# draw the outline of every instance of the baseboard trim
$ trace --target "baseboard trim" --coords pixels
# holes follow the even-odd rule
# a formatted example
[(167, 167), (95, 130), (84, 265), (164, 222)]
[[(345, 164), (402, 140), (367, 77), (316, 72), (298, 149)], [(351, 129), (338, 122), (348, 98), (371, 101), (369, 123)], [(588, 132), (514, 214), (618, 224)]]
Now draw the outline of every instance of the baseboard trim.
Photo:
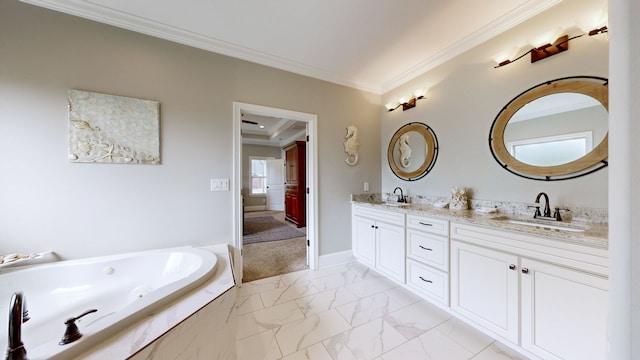
[(344, 250), (346, 251), (337, 252), (324, 255), (320, 255), (318, 261), (318, 268), (322, 269), (337, 265), (348, 263), (354, 261), (355, 259), (353, 255), (352, 250)]
[(260, 211), (267, 210), (267, 209), (266, 205), (255, 205), (253, 206), (245, 206), (244, 209), (245, 212), (254, 211)]

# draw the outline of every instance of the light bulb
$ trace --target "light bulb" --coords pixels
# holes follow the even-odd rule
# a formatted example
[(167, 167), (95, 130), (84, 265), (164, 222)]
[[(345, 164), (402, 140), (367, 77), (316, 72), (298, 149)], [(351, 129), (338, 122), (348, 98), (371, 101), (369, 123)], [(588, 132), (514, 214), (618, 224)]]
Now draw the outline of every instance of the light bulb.
[(414, 94), (415, 98), (420, 98), (424, 97), (427, 91), (426, 88), (420, 88), (416, 90), (415, 89)]

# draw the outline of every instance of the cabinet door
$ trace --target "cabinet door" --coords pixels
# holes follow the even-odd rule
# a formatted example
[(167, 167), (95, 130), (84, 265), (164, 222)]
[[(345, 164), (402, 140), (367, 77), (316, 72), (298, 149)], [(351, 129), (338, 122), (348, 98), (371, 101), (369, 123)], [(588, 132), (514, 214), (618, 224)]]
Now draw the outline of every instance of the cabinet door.
[(294, 204), (295, 200), (295, 194), (292, 193), (288, 191), (285, 194), (285, 215), (288, 220), (293, 221), (294, 214), (295, 210)]
[(377, 255), (376, 264), (377, 269), (392, 279), (404, 283), (405, 281), (405, 231), (404, 227), (386, 224), (380, 222), (376, 222), (377, 238), (377, 247), (376, 251)]
[(518, 328), (519, 304), (518, 274), (517, 270), (518, 260), (517, 256), (456, 241), (451, 241), (451, 308), (462, 315), (514, 343), (518, 343)]
[(577, 360), (582, 359), (606, 359), (607, 320), (608, 298), (607, 291), (609, 282), (605, 278), (550, 264), (523, 258), (521, 262), (522, 270), (527, 272), (521, 274), (522, 290), (522, 347), (545, 359)]
[(375, 223), (373, 220), (364, 218), (357, 216), (352, 216), (352, 244), (354, 256), (362, 263), (373, 268), (375, 267), (376, 235)]
[(287, 167), (286, 176), (286, 180), (287, 184), (297, 184), (297, 180), (298, 154), (298, 149), (294, 147), (286, 151), (285, 157), (286, 161), (286, 169)]

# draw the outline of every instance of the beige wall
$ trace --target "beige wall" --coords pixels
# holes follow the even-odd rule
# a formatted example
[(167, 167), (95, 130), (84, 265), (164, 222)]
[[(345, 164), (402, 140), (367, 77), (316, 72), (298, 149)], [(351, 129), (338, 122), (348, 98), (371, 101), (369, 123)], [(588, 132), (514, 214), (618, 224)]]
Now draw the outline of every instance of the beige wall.
[[(534, 202), (537, 192), (544, 191), (549, 194), (552, 205), (579, 206), (601, 208), (607, 208), (607, 168), (578, 179), (550, 182), (537, 181), (521, 178), (501, 168), (492, 156), (489, 147), (489, 133), (493, 120), (505, 104), (522, 92), (545, 81), (568, 76), (586, 75), (608, 77), (608, 42), (604, 35), (599, 38), (585, 37), (571, 41), (568, 51), (532, 64), (527, 57), (501, 68), (495, 69), (492, 57), (506, 48), (512, 48), (521, 33), (536, 34), (547, 31), (571, 19), (571, 12), (567, 7), (578, 0), (566, 0), (542, 14), (436, 68), (404, 85), (383, 95), (383, 103), (408, 95), (418, 87), (430, 87), (427, 99), (419, 100), (416, 108), (405, 111), (382, 112), (381, 160), (383, 192), (390, 192), (398, 185), (412, 194), (449, 196), (452, 187), (459, 186), (470, 188), (475, 199), (523, 202)], [(422, 179), (414, 182), (401, 181), (392, 174), (386, 160), (386, 154), (388, 143), (395, 131), (404, 124), (415, 121), (427, 123), (435, 131), (440, 147), (437, 161), (431, 173)], [(566, 30), (572, 35), (579, 34), (582, 30), (575, 28)]]
[[(24, 4), (14, 0), (0, 1), (0, 253), (54, 250), (66, 258), (73, 258), (171, 246), (232, 243), (232, 192), (211, 192), (208, 185), (211, 178), (233, 179), (233, 143), (232, 102), (236, 101), (309, 113), (318, 114), (319, 230), (321, 255), (350, 249), (350, 220), (349, 193), (360, 192), (364, 181), (370, 182), (372, 191), (380, 190), (379, 140), (380, 136), (380, 96), (246, 62)], [(160, 101), (161, 105), (161, 165), (71, 164), (67, 159), (67, 89), (78, 89)], [(361, 129), (361, 160), (357, 167), (347, 167), (342, 145), (346, 126), (352, 123)]]

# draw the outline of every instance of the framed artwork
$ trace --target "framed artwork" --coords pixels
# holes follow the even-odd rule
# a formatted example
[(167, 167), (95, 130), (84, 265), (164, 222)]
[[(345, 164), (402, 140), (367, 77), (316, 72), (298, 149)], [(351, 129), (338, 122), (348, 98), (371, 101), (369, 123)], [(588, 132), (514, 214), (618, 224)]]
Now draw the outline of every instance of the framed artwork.
[(160, 164), (159, 123), (159, 102), (78, 90), (68, 90), (69, 112), (69, 158), (70, 162), (91, 163), (151, 164)]

